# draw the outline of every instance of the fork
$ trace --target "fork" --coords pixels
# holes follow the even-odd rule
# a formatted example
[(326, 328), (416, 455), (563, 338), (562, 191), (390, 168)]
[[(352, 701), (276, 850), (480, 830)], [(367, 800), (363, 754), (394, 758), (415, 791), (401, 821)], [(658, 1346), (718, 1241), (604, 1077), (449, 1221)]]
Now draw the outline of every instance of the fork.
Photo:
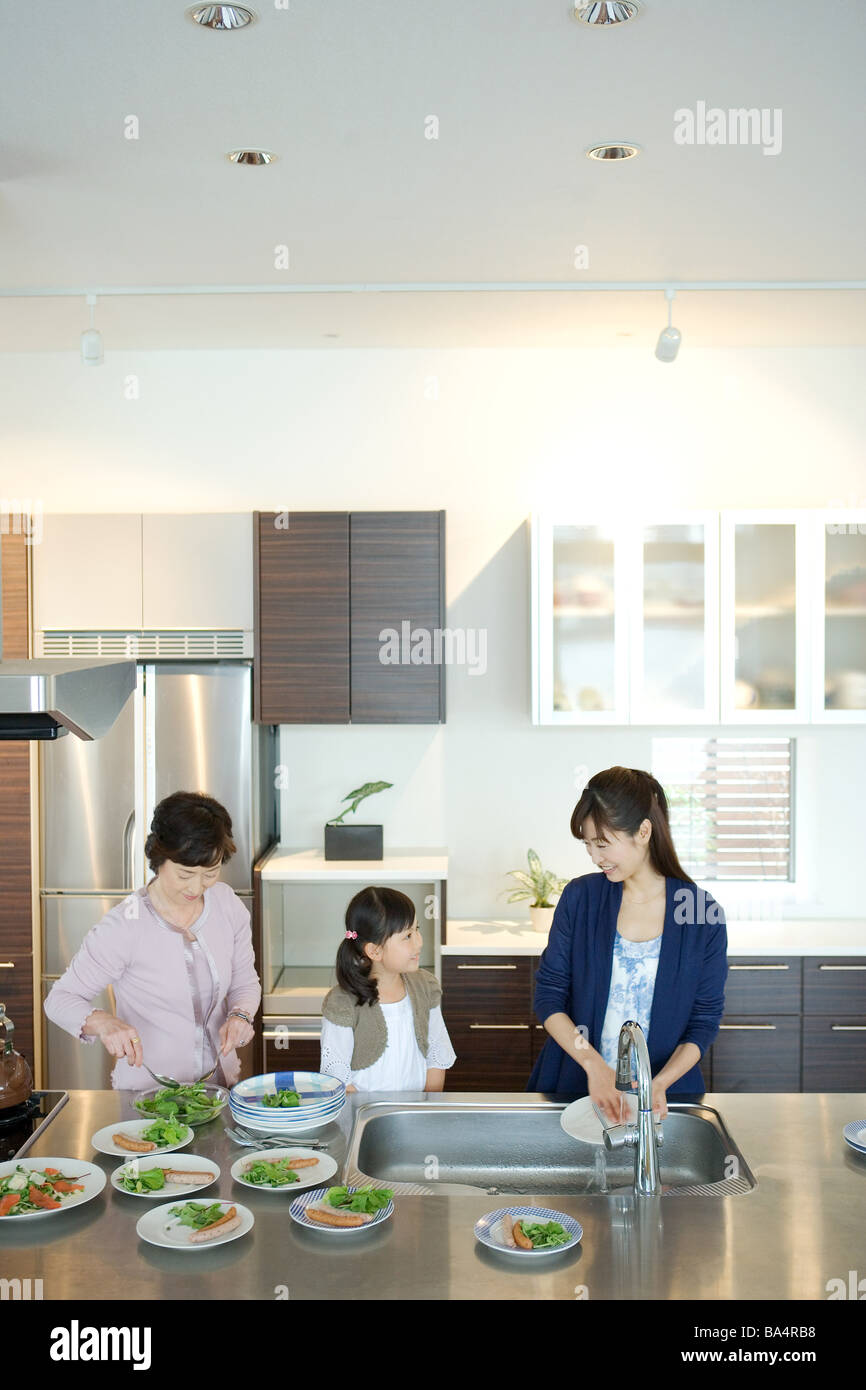
[(315, 1140), (304, 1136), (251, 1136), (225, 1125), (225, 1132), (239, 1145), (250, 1147), (284, 1147), (293, 1146), (306, 1147), (314, 1149), (327, 1149), (328, 1141)]

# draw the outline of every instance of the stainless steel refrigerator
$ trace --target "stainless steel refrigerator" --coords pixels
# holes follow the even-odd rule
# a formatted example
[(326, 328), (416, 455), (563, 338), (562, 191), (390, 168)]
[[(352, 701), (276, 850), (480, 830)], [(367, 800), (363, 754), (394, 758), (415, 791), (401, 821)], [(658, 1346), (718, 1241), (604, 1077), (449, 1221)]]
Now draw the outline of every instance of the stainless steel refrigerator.
[[(111, 908), (152, 876), (143, 855), (155, 803), (176, 790), (206, 792), (227, 807), (237, 851), (220, 875), (252, 909), (252, 864), (276, 837), (275, 776), (276, 728), (252, 723), (252, 667), (249, 661), (212, 663), (181, 662), (137, 663), (137, 687), (108, 735), (89, 743), (68, 736), (40, 750), (40, 797), (42, 957), (42, 999), (69, 964), (90, 928)], [(44, 1087), (108, 1089), (114, 1061), (100, 1044), (84, 1045), (48, 1020), (43, 1011)], [(95, 1007), (114, 1010), (108, 992), (93, 1002)]]

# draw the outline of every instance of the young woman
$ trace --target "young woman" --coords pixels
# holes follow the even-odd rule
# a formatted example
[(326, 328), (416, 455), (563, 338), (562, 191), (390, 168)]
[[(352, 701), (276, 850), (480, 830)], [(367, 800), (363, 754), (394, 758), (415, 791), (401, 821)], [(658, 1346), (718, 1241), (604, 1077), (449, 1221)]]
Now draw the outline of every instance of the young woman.
[(567, 884), (556, 907), (549, 939), (536, 976), (535, 1011), (549, 1035), (528, 1082), (527, 1090), (590, 1097), (612, 1123), (620, 1120), (620, 1094), (615, 1087), (615, 1064), (620, 1026), (631, 1018), (640, 1023), (646, 1037), (653, 1075), (653, 1108), (660, 1117), (667, 1113), (666, 1095), (702, 1094), (705, 1089), (698, 1061), (716, 1038), (723, 1012), (727, 962), (726, 925), (721, 907), (682, 870), (672, 841), (665, 793), (656, 779), (644, 771), (615, 766), (591, 777), (572, 814), (571, 834), (583, 841), (599, 873), (580, 876)]
[[(99, 1041), (117, 1061), (111, 1080), (118, 1089), (147, 1089), (155, 1084), (141, 1063), (183, 1082), (195, 1081), (217, 1063), (212, 1080), (233, 1086), (241, 1071), (235, 1048), (249, 1044), (262, 991), (256, 974), (248, 910), (227, 884), (218, 882), (221, 864), (235, 853), (230, 815), (214, 798), (198, 793), (177, 792), (157, 804), (144, 850), (154, 875), (148, 884), (114, 907), (91, 929), (64, 975), (54, 985), (43, 1006), (49, 1018), (85, 1043)], [(92, 1009), (92, 1000), (111, 984), (114, 990), (117, 1014)]]

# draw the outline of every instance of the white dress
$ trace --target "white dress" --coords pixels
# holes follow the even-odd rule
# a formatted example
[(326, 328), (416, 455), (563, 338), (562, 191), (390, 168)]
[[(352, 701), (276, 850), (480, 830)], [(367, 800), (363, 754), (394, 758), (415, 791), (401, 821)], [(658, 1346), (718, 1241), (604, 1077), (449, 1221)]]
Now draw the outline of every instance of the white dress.
[(407, 993), (401, 1001), (381, 1004), (387, 1030), (387, 1044), (384, 1052), (372, 1066), (356, 1071), (351, 1070), (351, 1059), (354, 1047), (354, 1031), (350, 1026), (337, 1025), (322, 1017), (320, 1070), (362, 1091), (424, 1091), (428, 1068), (449, 1069), (457, 1061), (439, 1006), (430, 1010), (427, 1055), (423, 1055), (417, 1043), (411, 999)]

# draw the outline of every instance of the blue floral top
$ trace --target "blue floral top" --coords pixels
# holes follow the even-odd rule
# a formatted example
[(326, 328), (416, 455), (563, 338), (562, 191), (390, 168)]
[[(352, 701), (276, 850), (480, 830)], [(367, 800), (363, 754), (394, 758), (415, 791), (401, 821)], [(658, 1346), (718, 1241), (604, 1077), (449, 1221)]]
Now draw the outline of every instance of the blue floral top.
[(619, 1034), (623, 1021), (632, 1020), (638, 1021), (646, 1037), (649, 1032), (656, 976), (663, 934), (649, 941), (637, 942), (626, 939), (617, 931), (615, 937), (609, 994), (599, 1051), (609, 1066), (616, 1067)]

